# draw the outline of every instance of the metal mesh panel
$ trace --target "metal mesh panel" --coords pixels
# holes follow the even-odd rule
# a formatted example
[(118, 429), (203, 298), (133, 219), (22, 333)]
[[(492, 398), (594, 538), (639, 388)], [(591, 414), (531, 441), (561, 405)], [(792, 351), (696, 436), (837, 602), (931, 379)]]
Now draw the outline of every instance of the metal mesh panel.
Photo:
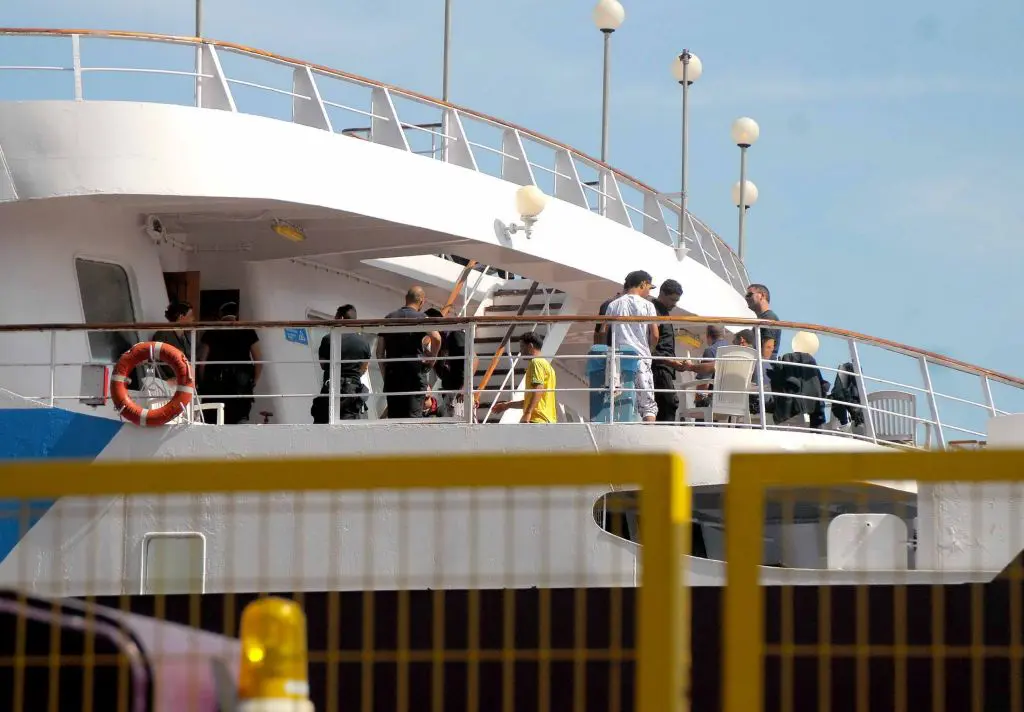
[[(11, 464), (0, 467), (0, 590), (0, 708), (16, 710), (223, 710), (235, 708), (240, 651), (240, 616), (251, 602), (269, 595), (297, 601), (308, 620), (308, 695), (317, 710), (680, 710), (684, 702), (684, 593), (681, 560), (689, 535), (689, 500), (677, 459), (667, 455), (580, 455), (260, 461)], [(604, 500), (615, 483), (640, 488), (639, 505), (629, 512), (643, 524), (643, 548), (607, 521), (618, 513)], [(640, 550), (648, 567), (639, 574)]]
[(725, 710), (892, 710), (899, 711), (1024, 709), (1024, 636), (1021, 553), (1024, 548), (1024, 452), (975, 450), (946, 453), (735, 456), (726, 495), (726, 540), (729, 575), (726, 593)]

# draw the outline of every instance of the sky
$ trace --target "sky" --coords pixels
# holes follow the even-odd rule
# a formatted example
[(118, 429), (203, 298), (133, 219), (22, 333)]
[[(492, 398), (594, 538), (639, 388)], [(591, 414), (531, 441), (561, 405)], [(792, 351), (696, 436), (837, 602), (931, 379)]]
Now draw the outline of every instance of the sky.
[[(679, 191), (680, 89), (670, 75), (670, 62), (684, 46), (702, 58), (704, 73), (691, 90), (690, 209), (735, 247), (737, 214), (728, 194), (738, 175), (738, 150), (729, 139), (732, 120), (747, 115), (759, 121), (762, 136), (749, 153), (748, 176), (759, 187), (760, 199), (748, 214), (746, 263), (752, 279), (769, 285), (779, 318), (823, 324), (884, 337), (1017, 375), (1024, 375), (1024, 295), (1017, 278), (1024, 264), (1024, 211), (1019, 163), (1024, 154), (1024, 56), (1017, 47), (1024, 32), (1024, 3), (1007, 0), (913, 0), (846, 3), (682, 2), (666, 0), (624, 0), (627, 21), (613, 37), (610, 163), (664, 192)], [(589, 18), (595, 0), (453, 0), (452, 101), (529, 128), (597, 156), (600, 137), (601, 37)], [(204, 35), (294, 56), (440, 97), (444, 0), (204, 0)], [(36, 0), (0, 10), (0, 25), (118, 29), (192, 35), (194, 7), (190, 0)]]

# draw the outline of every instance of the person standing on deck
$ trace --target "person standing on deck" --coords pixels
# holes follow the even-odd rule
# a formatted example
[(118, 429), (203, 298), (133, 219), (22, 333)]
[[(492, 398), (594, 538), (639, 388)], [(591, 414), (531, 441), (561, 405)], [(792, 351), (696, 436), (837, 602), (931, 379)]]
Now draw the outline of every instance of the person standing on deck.
[[(384, 381), (383, 389), (387, 399), (387, 415), (388, 419), (405, 418), (422, 418), (424, 413), (424, 402), (428, 385), (426, 375), (430, 360), (438, 353), (441, 341), (438, 331), (383, 333), (378, 339), (376, 353)], [(423, 320), (427, 318), (422, 310), (426, 302), (426, 294), (421, 286), (413, 286), (407, 292), (404, 306), (386, 315), (385, 320)], [(407, 359), (400, 361), (387, 362), (386, 359)]]
[[(662, 358), (652, 360), (653, 385), (656, 392), (654, 396), (658, 411), (655, 419), (659, 422), (675, 422), (679, 403), (678, 396), (675, 391), (675, 372), (685, 370), (685, 362), (676, 359), (675, 329), (672, 323), (660, 323), (658, 341), (654, 348), (653, 356)], [(669, 317), (682, 295), (682, 287), (676, 280), (667, 279), (660, 285), (658, 297), (652, 300), (659, 317)]]
[[(653, 394), (653, 376), (651, 368), (651, 349), (658, 343), (660, 331), (656, 323), (625, 322), (612, 324), (615, 347), (629, 346), (635, 349), (640, 356), (635, 383), (637, 409), (642, 420), (646, 422), (654, 422), (658, 412), (658, 407)], [(607, 316), (624, 316), (657, 318), (657, 311), (649, 298), (650, 292), (653, 287), (651, 275), (645, 271), (639, 270), (628, 274), (624, 282), (624, 294), (610, 303), (607, 312)], [(603, 329), (607, 331), (608, 325), (603, 325)]]
[[(251, 329), (219, 329), (206, 331), (202, 336), (197, 373), (201, 392), (210, 393), (204, 403), (224, 403), (224, 424), (236, 424), (247, 423), (254, 400), (253, 395), (263, 369), (262, 358), (258, 335)], [(233, 322), (238, 320), (238, 303), (226, 302), (219, 310), (220, 321)], [(210, 361), (231, 363), (205, 363)]]
[(557, 423), (556, 392), (556, 376), (552, 366), (548, 360), (540, 356), (544, 338), (532, 331), (523, 334), (520, 338), (520, 355), (530, 360), (525, 379), (526, 388), (523, 400), (512, 402), (496, 403), (493, 407), (493, 412), (497, 414), (503, 413), (510, 408), (520, 408), (524, 411), (519, 423)]

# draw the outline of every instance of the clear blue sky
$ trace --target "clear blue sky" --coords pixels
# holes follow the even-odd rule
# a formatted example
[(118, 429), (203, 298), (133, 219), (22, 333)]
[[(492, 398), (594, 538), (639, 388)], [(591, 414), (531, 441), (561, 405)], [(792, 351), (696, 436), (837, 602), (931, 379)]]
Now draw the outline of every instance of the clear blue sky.
[[(664, 191), (678, 190), (679, 88), (669, 76), (669, 62), (684, 45), (702, 57), (705, 74), (693, 89), (691, 137), (691, 209), (735, 245), (736, 215), (728, 194), (738, 172), (738, 154), (728, 135), (734, 118), (752, 115), (761, 125), (761, 139), (750, 152), (749, 171), (761, 194), (748, 220), (748, 268), (753, 278), (770, 284), (779, 317), (853, 329), (927, 348), (1011, 373), (1024, 374), (1024, 294), (1017, 278), (1024, 264), (1024, 211), (1019, 163), (1024, 154), (1024, 57), (1017, 46), (1024, 33), (1024, 3), (1005, 0), (826, 3), (684, 3), (666, 0), (625, 0), (627, 22), (614, 36), (611, 163)], [(601, 41), (589, 18), (594, 0), (454, 0), (453, 101), (508, 119), (597, 155), (599, 146)], [(206, 34), (336, 67), (439, 96), (443, 0), (205, 0)], [(5, 7), (0, 25), (86, 27), (192, 34), (193, 4), (187, 0), (35, 0)]]

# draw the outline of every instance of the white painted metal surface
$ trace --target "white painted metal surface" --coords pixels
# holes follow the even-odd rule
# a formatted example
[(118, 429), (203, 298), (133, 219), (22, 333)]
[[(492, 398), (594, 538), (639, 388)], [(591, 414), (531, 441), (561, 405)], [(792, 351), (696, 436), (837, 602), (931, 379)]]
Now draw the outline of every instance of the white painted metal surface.
[[(730, 248), (705, 224), (688, 214), (682, 237), (677, 230), (679, 206), (648, 186), (565, 145), (493, 117), (361, 77), (227, 43), (203, 39), (202, 46), (201, 107), (233, 113), (252, 113), (290, 121), (322, 131), (343, 134), (497, 176), (517, 184), (536, 184), (557, 198), (594, 211), (600, 199), (608, 202), (607, 217), (662, 244), (687, 247), (691, 257), (742, 293), (748, 282), (744, 267)], [(44, 98), (92, 101), (90, 76), (116, 75), (125, 93), (102, 97), (124, 101), (146, 85), (147, 101), (175, 104), (195, 101), (193, 93), (182, 80), (196, 76), (193, 71), (177, 68), (193, 64), (195, 39), (96, 31), (38, 31), (5, 29), (0, 37), (38, 38), (31, 57), (46, 56), (50, 63), (0, 65), (0, 72), (72, 73), (76, 91), (68, 97), (56, 92)], [(97, 67), (70, 58), (70, 48), (52, 38), (61, 37), (72, 45), (123, 53), (123, 65), (113, 61)], [(155, 44), (166, 51), (154, 53), (163, 66), (139, 68), (140, 57)], [(253, 96), (251, 89), (262, 93), (261, 100), (236, 101), (235, 92)], [(280, 87), (281, 69), (290, 70), (290, 86)], [(273, 103), (275, 97), (288, 97), (287, 110)], [(163, 92), (152, 83), (167, 78), (167, 90)], [(17, 196), (10, 187), (0, 198)], [(182, 63), (170, 58), (180, 52)], [(266, 151), (259, 152), (262, 161), (268, 158)], [(260, 80), (241, 79), (238, 74)]]

